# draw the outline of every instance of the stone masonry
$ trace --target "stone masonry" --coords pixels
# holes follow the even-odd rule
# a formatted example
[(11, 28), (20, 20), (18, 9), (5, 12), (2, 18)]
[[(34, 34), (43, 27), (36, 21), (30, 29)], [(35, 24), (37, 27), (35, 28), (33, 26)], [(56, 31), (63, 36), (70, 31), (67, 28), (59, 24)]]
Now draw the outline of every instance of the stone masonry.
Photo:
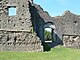
[[(34, 51), (39, 52), (43, 51), (44, 45), (43, 47), (44, 39), (44, 31), (45, 27), (44, 26), (48, 23), (50, 23), (52, 27), (53, 26), (56, 28), (54, 29), (53, 30), (52, 35), (54, 39), (55, 40), (50, 43), (48, 43), (49, 48), (50, 47), (53, 47), (63, 43), (63, 44), (65, 47), (74, 48), (80, 48), (80, 15), (78, 15), (74, 14), (67, 10), (67, 12), (66, 10), (62, 16), (51, 17), (48, 13), (49, 12), (44, 11), (41, 7), (41, 6), (34, 3), (33, 0), (0, 0), (0, 51), (25, 51), (29, 52)], [(12, 16), (9, 16), (9, 8), (10, 8), (13, 7), (16, 9), (16, 15)]]
[(66, 47), (75, 48), (80, 48), (80, 15), (78, 15), (74, 14), (67, 10), (67, 12), (66, 10), (62, 16), (59, 16), (55, 17), (55, 19), (56, 31), (57, 33), (55, 34), (57, 34), (62, 41), (63, 41), (63, 45)]
[[(31, 18), (31, 14), (29, 10), (29, 3), (33, 4), (31, 3), (34, 1), (30, 0), (0, 0), (0, 51), (38, 51), (36, 52), (41, 51), (43, 50), (40, 39), (38, 38), (35, 32), (33, 34), (32, 29), (33, 29), (32, 26)], [(16, 16), (8, 16), (8, 11), (9, 13), (8, 9), (11, 7), (16, 7)]]

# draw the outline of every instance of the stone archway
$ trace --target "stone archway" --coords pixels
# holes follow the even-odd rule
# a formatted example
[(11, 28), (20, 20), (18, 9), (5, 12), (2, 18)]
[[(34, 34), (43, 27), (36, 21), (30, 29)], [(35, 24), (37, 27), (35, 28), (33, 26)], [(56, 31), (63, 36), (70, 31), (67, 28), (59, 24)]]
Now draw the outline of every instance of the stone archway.
[(50, 28), (46, 27), (48, 28), (44, 28), (44, 41), (47, 42), (52, 42), (53, 38), (53, 34), (52, 36), (53, 32), (52, 34), (53, 30), (54, 29)]
[(54, 36), (55, 26), (52, 22), (47, 22), (44, 26), (44, 42), (50, 42), (54, 41), (54, 37), (55, 38)]
[(44, 26), (44, 36), (43, 45), (44, 51), (50, 51), (51, 48), (50, 45), (51, 44), (54, 42), (55, 38), (55, 32), (54, 34), (55, 29), (55, 25), (51, 22), (47, 22)]

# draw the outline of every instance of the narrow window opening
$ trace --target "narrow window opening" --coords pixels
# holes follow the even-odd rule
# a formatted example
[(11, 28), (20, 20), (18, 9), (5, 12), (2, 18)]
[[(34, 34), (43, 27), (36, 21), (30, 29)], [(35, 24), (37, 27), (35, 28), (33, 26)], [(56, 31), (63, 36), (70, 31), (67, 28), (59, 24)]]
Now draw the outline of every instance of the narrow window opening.
[(17, 37), (16, 35), (14, 38), (14, 43), (13, 43), (15, 47), (16, 43)]
[(16, 14), (16, 6), (12, 6), (8, 7), (8, 16), (15, 16)]

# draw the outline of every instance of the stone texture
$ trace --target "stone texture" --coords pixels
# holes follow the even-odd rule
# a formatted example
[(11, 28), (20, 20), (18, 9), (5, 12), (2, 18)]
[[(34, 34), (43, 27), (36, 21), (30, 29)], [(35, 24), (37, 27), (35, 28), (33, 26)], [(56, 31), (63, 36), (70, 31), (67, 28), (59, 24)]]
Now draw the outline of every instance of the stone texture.
[(1, 32), (0, 30), (0, 47), (1, 45), (0, 51), (42, 51), (41, 44), (41, 43), (38, 37), (37, 38), (35, 33), (33, 33), (33, 34), (29, 32), (25, 31), (6, 31), (2, 30)]
[[(0, 0), (0, 51), (29, 51), (27, 52), (35, 51), (40, 52), (38, 51), (43, 51), (43, 50), (40, 39), (38, 38), (35, 32), (33, 34), (32, 31), (32, 23), (31, 19), (30, 6), (29, 4), (31, 4), (32, 6), (33, 2), (32, 0)], [(8, 15), (8, 11), (9, 7), (13, 7), (11, 6), (16, 7), (16, 12), (17, 12), (15, 16), (10, 16)]]
[[(69, 11), (68, 10), (64, 12), (62, 16), (51, 17), (48, 13), (49, 12), (44, 11), (41, 7), (41, 6), (34, 3), (33, 4), (33, 0), (0, 0), (0, 51), (38, 51), (36, 52), (41, 51), (43, 51), (43, 47), (42, 44), (44, 41), (44, 28), (45, 28), (44, 26), (48, 23), (52, 24), (52, 27), (54, 24), (55, 28), (54, 30), (53, 28), (53, 32), (52, 36), (53, 36), (55, 40), (51, 43), (47, 44), (51, 47), (53, 47), (57, 45), (62, 44), (62, 41), (65, 47), (76, 48), (80, 48), (80, 15), (78, 15), (74, 14)], [(8, 9), (13, 6), (14, 7), (16, 7), (16, 12), (17, 12), (15, 16), (8, 16)], [(33, 31), (34, 29), (34, 33)]]
[[(79, 44), (80, 42), (79, 43), (80, 39), (80, 36), (79, 38), (80, 34), (80, 16), (72, 13), (69, 11), (65, 11), (63, 15), (61, 16), (59, 16), (55, 17), (55, 21), (56, 29), (57, 34), (62, 41), (63, 41), (63, 45), (67, 47), (74, 48), (80, 48)], [(76, 38), (79, 37), (78, 39)], [(77, 40), (74, 40), (75, 39)]]
[(65, 47), (74, 48), (78, 48), (79, 50), (80, 46), (80, 36), (74, 35), (72, 36), (63, 36), (63, 42)]

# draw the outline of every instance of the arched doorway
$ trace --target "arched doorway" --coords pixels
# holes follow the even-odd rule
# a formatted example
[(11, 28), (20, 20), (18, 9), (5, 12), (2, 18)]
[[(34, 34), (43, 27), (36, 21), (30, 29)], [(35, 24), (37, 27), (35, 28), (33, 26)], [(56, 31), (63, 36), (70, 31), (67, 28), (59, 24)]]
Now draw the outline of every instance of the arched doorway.
[(54, 36), (55, 25), (51, 22), (47, 22), (44, 27), (44, 42), (48, 43), (49, 42), (53, 42), (55, 37)]
[(46, 27), (48, 28), (44, 28), (44, 38), (45, 42), (52, 42), (53, 38), (53, 32), (52, 28)]
[(50, 51), (51, 47), (48, 45), (51, 44), (55, 41), (55, 34), (54, 33), (55, 29), (55, 25), (51, 22), (47, 22), (44, 26), (44, 38), (43, 43), (44, 51)]

